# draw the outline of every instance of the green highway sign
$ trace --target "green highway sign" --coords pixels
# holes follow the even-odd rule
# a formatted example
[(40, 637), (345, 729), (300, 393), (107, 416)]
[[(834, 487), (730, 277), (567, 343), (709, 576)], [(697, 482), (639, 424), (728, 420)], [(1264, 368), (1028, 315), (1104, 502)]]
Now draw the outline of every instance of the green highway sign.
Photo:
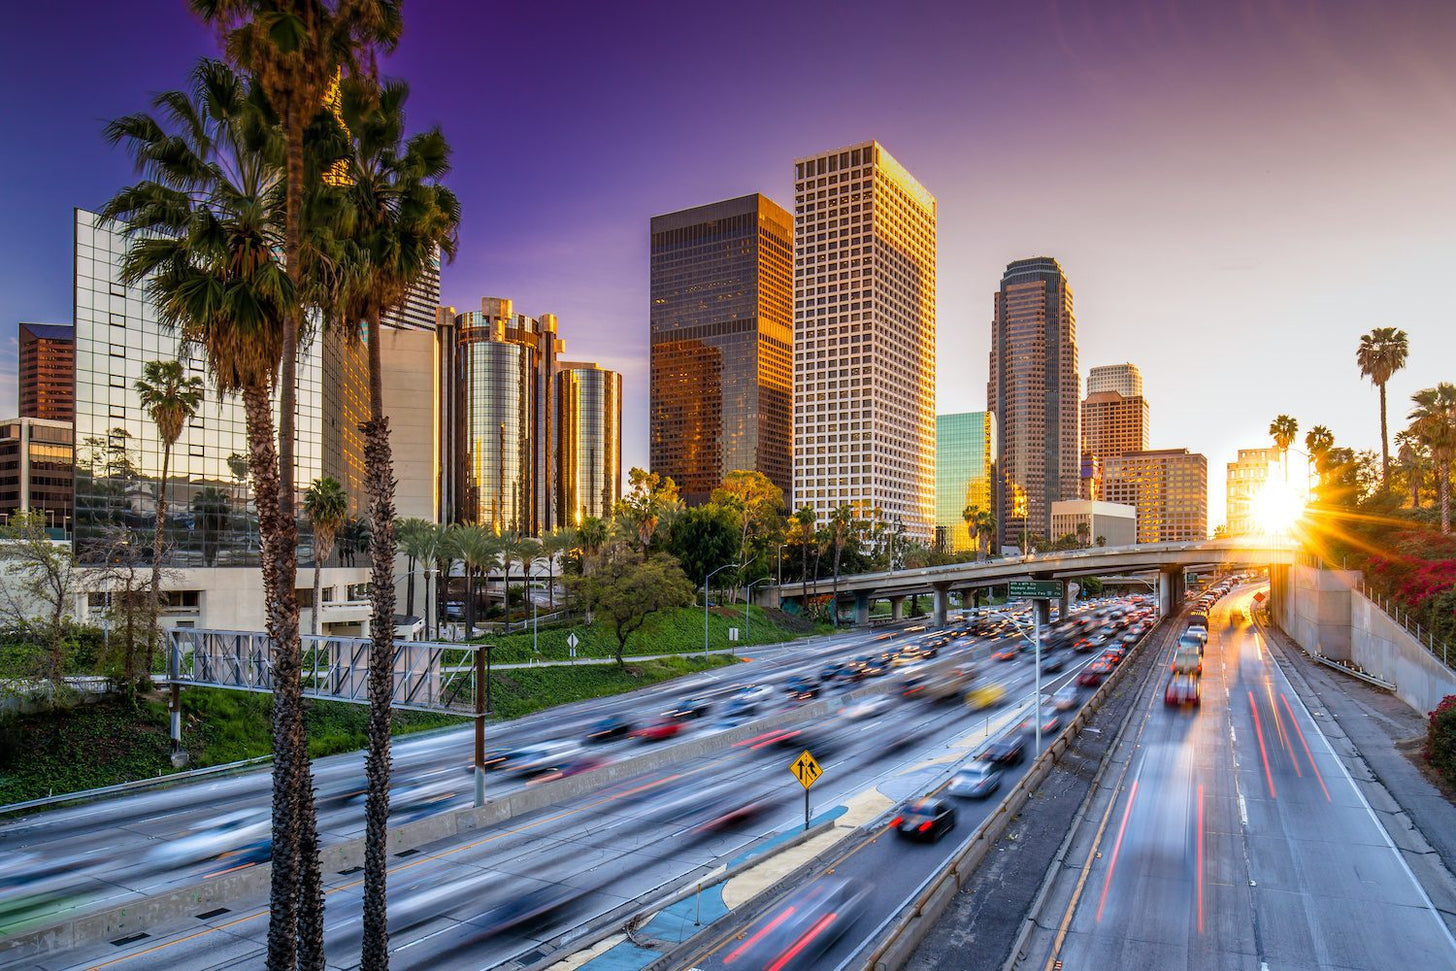
[(1009, 584), (1009, 596), (1013, 599), (1027, 598), (1032, 599), (1060, 599), (1062, 595), (1062, 584), (1058, 581), (1030, 580), (1011, 580)]

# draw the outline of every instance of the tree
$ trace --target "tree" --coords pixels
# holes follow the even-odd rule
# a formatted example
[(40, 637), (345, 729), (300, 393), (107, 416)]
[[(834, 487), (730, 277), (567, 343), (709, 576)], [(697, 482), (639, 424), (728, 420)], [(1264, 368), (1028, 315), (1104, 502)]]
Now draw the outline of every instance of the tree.
[(1456, 455), (1456, 385), (1443, 381), (1435, 387), (1416, 392), (1412, 397), (1415, 407), (1409, 415), (1411, 432), (1428, 451), (1435, 466), (1441, 530), (1444, 535), (1450, 533), (1450, 468), (1452, 460)]
[(573, 548), (577, 542), (574, 532), (568, 528), (560, 528), (548, 532), (541, 538), (541, 554), (548, 567), (548, 591), (549, 605), (554, 608), (556, 561), (557, 557)]
[(52, 540), (47, 532), (44, 514), (40, 511), (13, 513), (0, 529), (0, 559), (7, 567), (0, 589), (4, 611), (11, 625), (31, 635), (41, 646), (35, 673), (49, 685), (48, 697), (52, 706), (65, 690), (65, 678), (71, 647), (67, 632), (78, 590), (79, 577), (70, 544)]
[(89, 591), (104, 591), (106, 618), (109, 634), (105, 639), (105, 650), (101, 659), (104, 669), (122, 689), (129, 704), (135, 708), (138, 689), (148, 682), (154, 651), (158, 603), (151, 587), (152, 569), (142, 558), (142, 545), (132, 531), (124, 526), (115, 525), (107, 528), (104, 538), (90, 550), (90, 564), (83, 571), (82, 585)]
[(1369, 378), (1378, 389), (1380, 410), (1382, 470), (1382, 490), (1388, 490), (1390, 461), (1387, 416), (1387, 383), (1394, 374), (1406, 365), (1408, 354), (1408, 339), (1405, 331), (1392, 327), (1379, 327), (1361, 336), (1357, 352), (1357, 362), (1362, 376)]
[(477, 596), (474, 577), (494, 564), (497, 552), (497, 538), (480, 524), (461, 524), (453, 527), (454, 534), (452, 547), (456, 556), (463, 561), (466, 577), (466, 590), (464, 616), (467, 638), (473, 636), (476, 616)]
[(144, 363), (141, 378), (134, 383), (139, 403), (155, 425), (163, 445), (163, 455), (156, 502), (151, 581), (152, 614), (148, 627), (148, 647), (146, 655), (146, 672), (150, 674), (158, 635), (158, 616), (160, 612), (160, 586), (165, 535), (168, 478), (172, 450), (187, 420), (195, 414), (203, 399), (203, 382), (199, 377), (186, 375), (181, 362), (154, 360)]
[(1290, 416), (1281, 414), (1272, 421), (1269, 427), (1269, 432), (1281, 454), (1281, 459), (1284, 465), (1285, 482), (1288, 482), (1288, 463), (1287, 459), (1288, 449), (1295, 439), (1298, 429), (1298, 422)]
[[(435, 524), (421, 518), (404, 518), (396, 520), (394, 531), (399, 549), (407, 558), (407, 572), (406, 614), (414, 617), (415, 573), (422, 566), (427, 570), (432, 561), (435, 545), (438, 541)], [(428, 589), (424, 595), (428, 604)]]
[(642, 559), (646, 560), (659, 525), (664, 517), (679, 500), (678, 488), (672, 479), (634, 467), (629, 472), (630, 493), (617, 501), (615, 514), (618, 527), (640, 548)]
[(1316, 425), (1307, 432), (1304, 441), (1306, 451), (1313, 465), (1317, 478), (1316, 501), (1323, 501), (1323, 489), (1326, 477), (1328, 456), (1335, 443), (1333, 433), (1324, 425)]
[[(110, 142), (125, 144), (144, 180), (119, 192), (102, 210), (103, 219), (121, 221), (132, 240), (122, 260), (121, 282), (146, 285), (162, 325), (177, 332), (185, 348), (199, 350), (217, 392), (242, 396), (248, 440), (249, 464), (259, 518), (268, 633), (273, 654), (273, 837), (270, 894), (269, 967), (293, 967), (296, 956), (295, 940), (304, 939), (310, 967), (322, 967), (322, 892), (310, 768), (304, 731), (296, 579), (297, 524), (292, 515), (291, 456), (282, 471), (274, 435), (272, 399), (287, 346), (291, 376), (293, 349), (286, 318), (292, 318), (297, 288), (281, 263), (284, 183), (283, 151), (263, 104), (246, 80), (220, 62), (204, 59), (193, 72), (191, 89), (164, 93), (153, 99), (162, 121), (142, 112), (113, 121), (105, 130)], [(285, 448), (292, 450), (292, 407), (286, 403), (280, 408)], [(282, 399), (292, 401), (291, 377)], [(300, 896), (309, 916), (300, 918)]]
[(628, 556), (606, 557), (593, 572), (571, 580), (569, 586), (575, 599), (581, 607), (596, 616), (604, 617), (611, 625), (617, 642), (615, 657), (619, 666), (624, 665), (624, 652), (630, 636), (641, 628), (649, 616), (658, 612), (688, 606), (694, 601), (694, 587), (673, 558), (664, 554), (654, 554), (644, 561)]
[(314, 479), (305, 493), (303, 500), (303, 511), (311, 525), (313, 537), (313, 608), (311, 612), (311, 634), (316, 636), (320, 633), (321, 595), (322, 590), (321, 573), (323, 565), (332, 552), (337, 533), (348, 517), (348, 497), (339, 481), (330, 475)]
[(1421, 489), (1423, 484), (1425, 463), (1427, 456), (1425, 448), (1417, 436), (1408, 430), (1404, 430), (1396, 434), (1398, 468), (1404, 475), (1410, 492), (1412, 509), (1417, 511), (1421, 509)]
[(740, 547), (741, 534), (738, 511), (712, 502), (688, 509), (672, 524), (666, 548), (679, 562), (683, 570), (694, 582), (706, 578), (710, 572), (732, 562)]
[(602, 550), (607, 542), (611, 531), (609, 523), (600, 517), (587, 516), (576, 530), (578, 544), (581, 548), (584, 556), (583, 572), (589, 572), (586, 567)]
[(816, 515), (813, 507), (806, 505), (796, 510), (792, 517), (792, 531), (801, 549), (801, 582), (806, 584), (809, 580), (808, 560), (810, 548), (814, 543), (814, 537), (816, 529)]
[(712, 492), (710, 502), (738, 511), (740, 535), (738, 562), (745, 564), (750, 563), (750, 543), (756, 537), (764, 535), (782, 514), (784, 504), (783, 491), (763, 474), (755, 470), (736, 470), (728, 473), (719, 487)]
[(990, 537), (994, 532), (994, 517), (989, 509), (982, 509), (976, 504), (971, 504), (966, 506), (962, 513), (963, 518), (967, 525), (968, 531), (976, 543), (976, 554), (978, 561), (986, 559), (983, 552)]
[(828, 520), (828, 529), (833, 550), (833, 597), (831, 601), (831, 618), (833, 625), (838, 626), (838, 596), (841, 560), (847, 544), (864, 525), (856, 515), (855, 506), (848, 504), (841, 504), (832, 511)]
[(193, 528), (199, 533), (202, 543), (204, 566), (215, 567), (222, 536), (231, 525), (232, 517), (231, 499), (224, 490), (214, 487), (206, 487), (196, 492), (189, 503), (193, 521)]

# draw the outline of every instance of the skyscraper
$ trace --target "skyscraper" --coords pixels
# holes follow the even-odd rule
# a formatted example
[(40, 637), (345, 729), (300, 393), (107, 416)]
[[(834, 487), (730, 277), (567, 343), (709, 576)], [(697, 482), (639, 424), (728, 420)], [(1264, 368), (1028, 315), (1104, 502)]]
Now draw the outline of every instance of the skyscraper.
[(791, 488), (792, 298), (793, 223), (788, 213), (763, 195), (755, 194), (654, 217), (651, 221), (651, 296), (650, 463), (653, 471), (673, 478), (687, 502), (704, 502), (729, 471), (758, 470), (788, 494)]
[(794, 381), (794, 506), (810, 506), (821, 520), (840, 505), (859, 500), (879, 510), (885, 521), (901, 526), (908, 537), (931, 543), (935, 521), (936, 200), (882, 146), (872, 141), (795, 160)]
[(1090, 369), (1086, 391), (1088, 395), (1108, 391), (1113, 391), (1125, 397), (1143, 397), (1143, 380), (1139, 369), (1129, 361), (1121, 364), (1098, 366)]
[(18, 353), (17, 368), (19, 417), (67, 422), (74, 419), (75, 331), (73, 326), (21, 323), (18, 332)]
[[(1083, 451), (1103, 461), (1129, 452), (1146, 450), (1149, 444), (1148, 425), (1149, 408), (1142, 391), (1142, 377), (1137, 368), (1130, 363), (1092, 368), (1089, 374), (1088, 393), (1081, 406), (1081, 434)], [(1097, 499), (1101, 496), (1091, 495), (1083, 498)]]
[(1276, 474), (1281, 462), (1281, 456), (1278, 448), (1263, 447), (1250, 449), (1238, 449), (1236, 461), (1226, 464), (1226, 531), (1229, 537), (1255, 533), (1259, 529), (1254, 514), (1254, 500), (1272, 476)]
[(1180, 448), (1130, 452), (1107, 461), (1105, 468), (1105, 492), (1107, 501), (1132, 506), (1136, 509), (1137, 543), (1200, 541), (1208, 538), (1208, 499), (1207, 460), (1203, 455)]
[(936, 415), (936, 547), (951, 553), (978, 549), (977, 538), (970, 533), (963, 513), (972, 504), (993, 515), (991, 482), (996, 459), (994, 416), (987, 412)]
[(997, 491), (998, 546), (1021, 540), (1022, 532), (1050, 537), (1052, 501), (1078, 498), (1081, 473), (1079, 423), (1079, 378), (1073, 296), (1061, 267), (1053, 257), (1036, 257), (1009, 263), (995, 295), (987, 408), (995, 414), (999, 433)]
[(558, 427), (559, 457), (557, 480), (557, 524), (577, 526), (587, 517), (609, 518), (621, 492), (621, 425), (622, 381), (619, 372), (603, 369), (592, 363), (561, 362), (555, 377), (555, 414)]

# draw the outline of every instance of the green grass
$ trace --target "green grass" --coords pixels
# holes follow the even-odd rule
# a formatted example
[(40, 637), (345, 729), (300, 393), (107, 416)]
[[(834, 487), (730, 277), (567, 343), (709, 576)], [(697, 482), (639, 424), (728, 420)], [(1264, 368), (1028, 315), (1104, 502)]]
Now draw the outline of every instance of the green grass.
[[(739, 628), (738, 648), (781, 642), (833, 630), (828, 624), (815, 624), (778, 611), (766, 611), (756, 606), (750, 607), (750, 621), (745, 625), (744, 608), (740, 606), (710, 608), (708, 614), (708, 642), (711, 649), (729, 648), (729, 627)], [(651, 615), (642, 628), (631, 636), (626, 645), (626, 656), (701, 652), (704, 640), (704, 613), (701, 606)], [(609, 624), (599, 621), (592, 625), (581, 624), (539, 630), (539, 660), (565, 660), (569, 658), (568, 634), (575, 633), (578, 639), (577, 657), (611, 658), (615, 656), (616, 638)], [(523, 633), (489, 636), (478, 640), (494, 645), (492, 657), (494, 663), (526, 662), (532, 659), (532, 637), (528, 624)]]

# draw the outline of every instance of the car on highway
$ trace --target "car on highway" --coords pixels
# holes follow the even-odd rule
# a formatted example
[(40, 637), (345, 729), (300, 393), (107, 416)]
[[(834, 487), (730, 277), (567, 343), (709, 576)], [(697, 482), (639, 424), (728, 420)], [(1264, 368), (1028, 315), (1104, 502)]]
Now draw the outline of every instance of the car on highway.
[(1025, 754), (1025, 737), (1019, 732), (1011, 732), (991, 742), (977, 756), (977, 760), (1002, 765), (1015, 765), (1023, 761)]
[(993, 659), (1000, 661), (1008, 661), (1013, 660), (1020, 655), (1020, 643), (1014, 643), (1003, 647), (992, 654)]
[(1042, 674), (1049, 674), (1058, 672), (1062, 670), (1065, 664), (1065, 660), (1060, 654), (1051, 654), (1042, 658), (1041, 667)]
[(839, 679), (848, 680), (859, 680), (862, 676), (857, 669), (843, 662), (828, 662), (819, 670), (818, 677), (822, 683)]
[(620, 715), (612, 715), (603, 718), (592, 724), (586, 736), (586, 742), (593, 744), (599, 744), (627, 737), (636, 727), (633, 722)]
[(1201, 696), (1200, 679), (1192, 674), (1183, 674), (1175, 673), (1171, 676), (1165, 691), (1165, 706), (1171, 707), (1194, 706), (1201, 706)]
[(966, 704), (971, 710), (976, 711), (992, 707), (1000, 703), (1004, 697), (1005, 689), (1001, 684), (989, 683), (972, 689), (966, 693)]
[(841, 710), (841, 714), (845, 719), (854, 720), (861, 720), (876, 717), (888, 711), (893, 704), (890, 698), (884, 695), (877, 695), (857, 702)]
[(668, 717), (679, 718), (691, 718), (695, 719), (702, 718), (709, 714), (712, 709), (712, 702), (702, 698), (685, 698), (678, 701), (663, 714)]
[(236, 850), (255, 842), (268, 834), (270, 829), (271, 811), (267, 808), (233, 810), (197, 823), (184, 835), (161, 842), (147, 851), (147, 859), (152, 863), (168, 867), (199, 862), (216, 857), (223, 853)]
[(1174, 673), (1201, 675), (1202, 671), (1202, 660), (1201, 651), (1195, 646), (1180, 644), (1174, 653), (1170, 668)]
[(769, 686), (760, 684), (749, 684), (741, 687), (731, 696), (731, 700), (746, 700), (761, 704), (771, 701), (774, 695), (773, 691)]
[(1190, 636), (1198, 639), (1201, 643), (1206, 645), (1208, 638), (1208, 632), (1206, 626), (1194, 624), (1189, 626), (1185, 632), (1185, 636)]
[(573, 741), (556, 741), (539, 743), (517, 749), (508, 758), (502, 767), (507, 771), (517, 775), (526, 776), (557, 769), (563, 763), (579, 756), (581, 752), (581, 745)]
[(945, 791), (951, 795), (966, 798), (985, 798), (1000, 787), (1001, 773), (998, 764), (986, 762), (973, 764), (956, 772), (949, 781)]
[(744, 931), (740, 942), (723, 957), (723, 964), (730, 969), (774, 969), (778, 971), (798, 971), (817, 967), (821, 956), (856, 922), (864, 910), (872, 886), (866, 882), (834, 876), (822, 876), (782, 900)]
[(683, 720), (665, 717), (643, 726), (632, 731), (631, 736), (635, 740), (643, 742), (660, 741), (674, 737), (681, 732), (683, 725)]
[(1112, 664), (1100, 661), (1094, 661), (1079, 673), (1076, 680), (1077, 685), (1084, 687), (1098, 687), (1106, 676), (1112, 672)]
[(955, 807), (949, 803), (938, 799), (924, 798), (910, 802), (903, 806), (891, 825), (902, 838), (936, 842), (955, 827), (957, 815)]
[(1052, 697), (1052, 705), (1059, 711), (1069, 711), (1077, 707), (1079, 699), (1079, 692), (1076, 684), (1070, 682), (1060, 688)]
[(821, 686), (819, 682), (806, 677), (798, 676), (789, 679), (785, 686), (785, 693), (790, 700), (809, 700), (819, 697), (821, 690)]

